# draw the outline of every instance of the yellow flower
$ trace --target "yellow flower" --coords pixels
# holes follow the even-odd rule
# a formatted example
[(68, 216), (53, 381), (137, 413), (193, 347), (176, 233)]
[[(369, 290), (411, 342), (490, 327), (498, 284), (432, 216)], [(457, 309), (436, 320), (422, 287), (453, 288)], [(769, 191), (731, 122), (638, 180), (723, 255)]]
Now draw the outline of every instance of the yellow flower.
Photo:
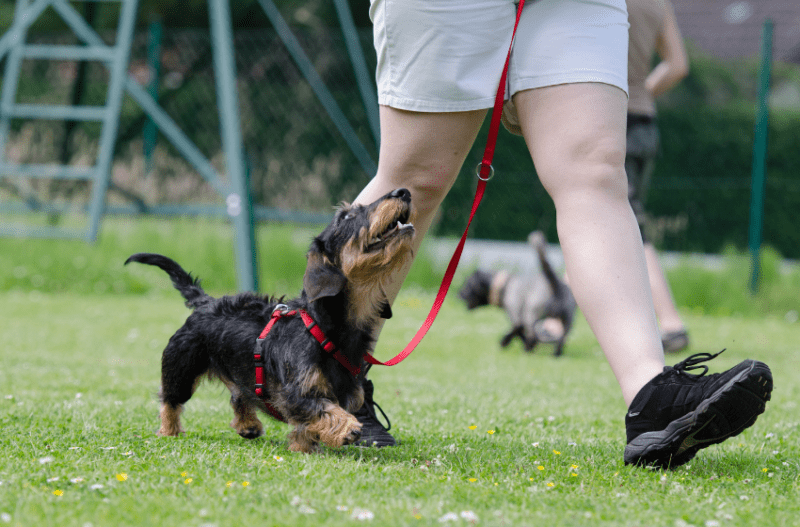
[(226, 483), (226, 487), (231, 487), (233, 484), (233, 482), (231, 481), (227, 481)]
[(553, 450), (553, 452), (555, 455), (559, 455), (562, 453), (556, 450)]
[(478, 427), (475, 425), (470, 425), (468, 428), (471, 430), (474, 430)]
[(488, 430), (487, 433), (491, 435), (493, 435), (495, 432), (495, 430)]
[(243, 481), (242, 484), (243, 487), (245, 487), (249, 486), (249, 482), (245, 481)]
[(415, 514), (414, 517), (415, 519), (420, 520), (422, 517), (422, 515), (418, 513), (419, 514)]
[(65, 493), (61, 490), (55, 490), (54, 492), (53, 490), (53, 495), (57, 496), (61, 496)]
[(540, 464), (537, 468), (538, 470), (543, 471), (544, 469), (545, 468), (541, 465)]
[(185, 484), (189, 484), (192, 483), (193, 479), (191, 478), (186, 478), (184, 481)]
[(763, 467), (762, 472), (768, 472), (768, 468), (764, 468)]
[(120, 473), (115, 475), (116, 479), (121, 482), (125, 481), (128, 479), (128, 475), (125, 473)]
[(570, 468), (574, 469), (578, 469), (578, 466), (574, 464), (570, 466), (572, 467)]
[(185, 478), (186, 478), (188, 474), (185, 470), (184, 472), (181, 472), (181, 476)]
[(475, 482), (478, 480), (475, 478), (469, 478), (468, 481), (471, 482)]
[(571, 472), (571, 476), (573, 477), (577, 477), (577, 474), (573, 472), (572, 474)]
[(529, 481), (533, 481), (533, 478), (531, 477), (530, 476)]
[(549, 487), (554, 487), (554, 483), (550, 482), (548, 482), (547, 485)]

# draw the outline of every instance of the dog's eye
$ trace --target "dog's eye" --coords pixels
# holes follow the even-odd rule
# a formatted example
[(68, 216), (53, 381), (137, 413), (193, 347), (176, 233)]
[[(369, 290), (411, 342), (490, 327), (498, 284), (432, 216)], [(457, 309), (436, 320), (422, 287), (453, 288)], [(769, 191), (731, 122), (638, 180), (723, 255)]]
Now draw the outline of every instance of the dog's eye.
[(349, 220), (355, 217), (355, 215), (351, 213), (347, 213), (343, 218), (343, 220)]

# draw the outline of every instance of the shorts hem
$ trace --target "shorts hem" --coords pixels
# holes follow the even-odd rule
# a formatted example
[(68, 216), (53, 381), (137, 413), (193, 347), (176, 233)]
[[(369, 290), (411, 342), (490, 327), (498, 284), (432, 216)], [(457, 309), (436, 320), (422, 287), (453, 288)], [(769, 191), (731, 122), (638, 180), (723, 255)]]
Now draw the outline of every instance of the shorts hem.
[(425, 100), (418, 100), (408, 97), (380, 94), (378, 100), (380, 105), (386, 106), (402, 110), (411, 111), (433, 113), (472, 111), (492, 108), (494, 105), (494, 96), (490, 99), (482, 99), (467, 101), (447, 101)]

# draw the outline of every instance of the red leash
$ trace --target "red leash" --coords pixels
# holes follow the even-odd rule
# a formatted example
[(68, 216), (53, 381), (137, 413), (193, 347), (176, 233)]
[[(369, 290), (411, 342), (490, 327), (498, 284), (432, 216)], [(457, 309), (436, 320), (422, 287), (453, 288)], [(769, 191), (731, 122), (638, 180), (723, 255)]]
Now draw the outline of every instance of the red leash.
[(493, 159), (503, 108), (506, 82), (511, 50), (525, 0), (520, 0), (518, 6), (511, 42), (502, 73), (494, 104), (487, 141), (482, 162), (477, 166), (477, 176), (479, 180), (470, 215), (464, 232), (449, 263), (442, 282), (428, 317), (406, 348), (393, 358), (385, 362), (377, 360), (370, 353), (365, 353), (365, 360), (374, 365), (394, 366), (409, 356), (426, 334), (435, 320), (447, 294), (459, 262), (471, 223), (481, 201), (485, 190), (486, 182), (494, 176), (494, 170), (491, 163)]

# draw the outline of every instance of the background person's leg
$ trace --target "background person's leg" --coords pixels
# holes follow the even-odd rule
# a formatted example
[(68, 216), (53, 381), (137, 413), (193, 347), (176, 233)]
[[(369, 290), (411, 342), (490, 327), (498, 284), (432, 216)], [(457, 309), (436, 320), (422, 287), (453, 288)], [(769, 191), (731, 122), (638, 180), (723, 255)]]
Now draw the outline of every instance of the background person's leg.
[(514, 97), (523, 131), (540, 179), (555, 203), (559, 236), (571, 287), (582, 311), (600, 344), (621, 387), (626, 404), (630, 403), (643, 385), (663, 370), (664, 359), (655, 316), (640, 231), (627, 197), (627, 180), (624, 169), (627, 97), (623, 91), (607, 84), (586, 83), (561, 85), (518, 92)]

